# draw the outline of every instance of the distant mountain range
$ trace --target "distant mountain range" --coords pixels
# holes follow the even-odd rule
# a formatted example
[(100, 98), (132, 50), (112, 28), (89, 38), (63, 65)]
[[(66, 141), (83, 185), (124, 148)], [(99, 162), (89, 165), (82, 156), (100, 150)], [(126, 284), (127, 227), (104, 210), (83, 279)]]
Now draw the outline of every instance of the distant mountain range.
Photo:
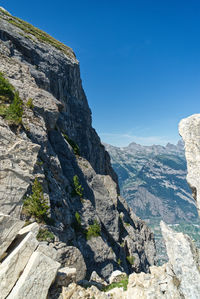
[(160, 218), (169, 223), (174, 223), (185, 220), (190, 222), (195, 220), (198, 217), (191, 191), (186, 181), (186, 176), (187, 172), (183, 141), (180, 141), (175, 145), (169, 143), (165, 146), (156, 145), (148, 146), (143, 146), (133, 142), (129, 146), (120, 148), (105, 144), (104, 144), (111, 157), (111, 163), (118, 176), (121, 192), (124, 197), (137, 215), (143, 219)]

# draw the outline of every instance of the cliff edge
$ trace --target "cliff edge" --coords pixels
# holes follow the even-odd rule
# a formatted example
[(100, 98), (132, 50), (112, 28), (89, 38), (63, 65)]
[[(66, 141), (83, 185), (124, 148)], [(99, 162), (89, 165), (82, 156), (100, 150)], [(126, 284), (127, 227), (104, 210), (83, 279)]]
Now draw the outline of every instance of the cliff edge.
[[(49, 232), (51, 237), (43, 237), (43, 241), (57, 252), (57, 260), (63, 266), (76, 266), (79, 280), (90, 276), (94, 270), (102, 277), (107, 279), (112, 272), (118, 269), (127, 273), (144, 271), (148, 272), (150, 266), (155, 263), (155, 248), (153, 235), (144, 222), (138, 219), (119, 194), (117, 177), (111, 166), (109, 156), (92, 126), (91, 113), (81, 82), (79, 64), (72, 50), (42, 31), (0, 9), (0, 78), (5, 93), (0, 93), (0, 202), (1, 212), (31, 222), (38, 218), (43, 231)], [(37, 193), (43, 201), (43, 208), (50, 207), (50, 214), (47, 218), (35, 214), (31, 211), (30, 201), (37, 198)], [(22, 206), (26, 198), (26, 205)]]

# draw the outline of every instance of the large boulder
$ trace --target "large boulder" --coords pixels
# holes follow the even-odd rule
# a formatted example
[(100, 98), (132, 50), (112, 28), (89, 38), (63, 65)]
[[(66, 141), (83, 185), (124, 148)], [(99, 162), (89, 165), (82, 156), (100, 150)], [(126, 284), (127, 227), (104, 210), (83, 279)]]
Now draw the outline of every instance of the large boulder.
[(75, 268), (76, 270), (76, 280), (78, 281), (84, 279), (86, 275), (86, 266), (82, 255), (78, 248), (71, 246), (65, 246), (63, 243), (63, 246), (59, 246), (62, 248), (57, 248), (57, 258), (58, 262), (60, 262), (63, 268), (64, 267)]
[(60, 265), (58, 262), (54, 261), (50, 258), (40, 252), (34, 252), (31, 257), (22, 274), (14, 287), (12, 291), (7, 298), (8, 299), (18, 298), (19, 299), (25, 299), (23, 298), (30, 299), (34, 298), (37, 299), (45, 299), (47, 296), (49, 288), (55, 278)]

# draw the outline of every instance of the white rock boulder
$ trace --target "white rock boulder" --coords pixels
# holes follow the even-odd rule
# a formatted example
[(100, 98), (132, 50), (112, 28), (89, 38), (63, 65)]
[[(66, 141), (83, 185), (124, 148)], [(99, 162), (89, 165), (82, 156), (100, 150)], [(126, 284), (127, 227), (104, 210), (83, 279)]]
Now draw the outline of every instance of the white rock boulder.
[(60, 263), (54, 261), (50, 258), (40, 252), (34, 252), (31, 257), (27, 265), (12, 291), (6, 299), (15, 299), (13, 298), (22, 299), (46, 299), (50, 285), (51, 285), (55, 278), (58, 270), (60, 266)]
[[(9, 293), (20, 276), (28, 261), (38, 244), (38, 242), (35, 238), (33, 234), (30, 232), (19, 244), (19, 240), (17, 239), (14, 244), (12, 244), (14, 248), (10, 248), (11, 251), (6, 258), (1, 264), (0, 267), (0, 299), (4, 299)], [(18, 297), (14, 297), (12, 298), (16, 298)]]

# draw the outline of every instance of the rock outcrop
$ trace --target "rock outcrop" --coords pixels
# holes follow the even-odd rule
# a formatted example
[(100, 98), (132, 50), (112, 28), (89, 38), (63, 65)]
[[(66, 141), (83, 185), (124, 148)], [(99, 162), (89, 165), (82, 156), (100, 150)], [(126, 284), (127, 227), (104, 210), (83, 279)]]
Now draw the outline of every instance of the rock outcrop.
[(193, 196), (196, 201), (198, 213), (200, 214), (200, 198), (199, 194), (200, 190), (200, 174), (199, 170), (200, 166), (200, 114), (195, 114), (191, 116), (182, 120), (179, 125), (179, 132), (183, 139), (185, 143), (185, 152), (187, 163), (188, 174), (187, 175), (187, 180), (190, 187), (191, 187)]
[[(74, 283), (63, 289), (63, 298), (82, 299), (87, 298), (106, 299), (110, 298), (121, 299), (166, 299), (198, 299), (200, 292), (199, 286), (200, 278), (200, 271), (199, 267), (200, 259), (200, 254), (199, 250), (195, 248), (195, 246), (190, 238), (180, 233), (173, 232), (164, 222), (161, 222), (162, 233), (166, 243), (167, 251), (169, 258), (169, 262), (159, 267), (154, 266), (150, 267), (150, 273), (134, 273), (129, 276), (127, 290), (123, 290), (123, 288), (114, 288), (111, 290), (106, 292), (102, 292), (94, 285), (86, 289)], [(114, 272), (110, 279), (113, 280)]]
[[(6, 239), (1, 238), (2, 244), (1, 248), (2, 250), (2, 259), (0, 265), (0, 299), (10, 298), (11, 299), (16, 298), (21, 299), (25, 298), (30, 299), (32, 298), (45, 299), (48, 293), (50, 285), (52, 284), (55, 279), (57, 272), (61, 265), (50, 257), (47, 256), (48, 250), (47, 245), (45, 254), (39, 250), (39, 243), (36, 238), (35, 233), (40, 227), (35, 223), (20, 229), (20, 227), (25, 224), (20, 220), (20, 225), (18, 220), (8, 215), (4, 215), (5, 224), (4, 228), (1, 224), (1, 235), (3, 236), (8, 235)], [(14, 220), (16, 223), (16, 227), (13, 227)], [(8, 234), (9, 230), (13, 234)], [(9, 240), (9, 246), (7, 245)]]
[[(144, 222), (137, 218), (120, 195), (118, 186), (117, 177), (111, 166), (109, 156), (92, 126), (91, 114), (81, 82), (79, 64), (72, 50), (38, 29), (0, 9), (0, 71), (15, 89), (23, 102), (23, 112), (21, 125), (17, 127), (9, 124), (4, 117), (0, 117), (0, 170), (1, 174), (0, 195), (0, 210), (18, 218), (21, 211), (21, 219), (34, 220), (22, 209), (23, 199), (32, 193), (31, 186), (37, 178), (42, 187), (42, 198), (49, 203), (52, 224), (42, 227), (50, 231), (50, 237), (46, 237), (45, 243), (58, 254), (56, 258), (64, 267), (67, 265), (74, 268), (76, 261), (81, 261), (82, 269), (82, 274), (77, 270), (78, 278), (89, 277), (94, 270), (103, 278), (108, 279), (113, 270), (120, 270), (127, 273), (143, 271), (148, 272), (150, 266), (155, 263), (155, 248), (153, 235)], [(67, 259), (69, 252), (74, 252), (74, 258)]]
[[(39, 145), (33, 143), (18, 136), (12, 132), (7, 124), (0, 118), (0, 176), (1, 180), (0, 187), (0, 200), (1, 212), (5, 214), (11, 214), (17, 217), (19, 217), (21, 209), (23, 197), (27, 190), (27, 189), (31, 182), (34, 166), (36, 162), (39, 149)], [(1, 70), (5, 71), (1, 66)]]
[[(161, 226), (169, 258), (169, 262), (161, 267), (155, 267), (155, 249), (153, 235), (143, 221), (136, 217), (125, 201), (119, 194), (117, 178), (110, 164), (109, 156), (91, 125), (91, 113), (81, 83), (79, 65), (72, 50), (29, 24), (12, 16), (0, 7), (0, 71), (15, 89), (23, 103), (23, 115), (20, 124), (10, 125), (3, 112), (11, 104), (0, 101), (1, 114), (0, 119), (0, 179), (0, 209), (9, 215), (0, 215), (1, 236), (0, 241), (0, 298), (39, 298), (102, 299), (108, 298), (123, 299), (138, 298), (174, 299), (198, 299), (200, 292), (200, 254), (189, 237), (174, 232), (162, 222)], [(23, 229), (19, 216), (32, 222), (35, 215), (22, 210), (23, 199), (35, 191), (30, 187), (35, 181), (40, 182), (39, 188), (40, 200), (49, 204), (50, 216), (42, 219), (48, 223), (40, 225), (33, 224)], [(180, 126), (186, 145), (186, 157), (190, 166), (198, 164), (199, 149), (198, 116), (194, 124)], [(114, 270), (124, 271), (123, 277), (131, 273), (126, 292), (121, 288), (103, 292), (99, 289), (103, 288)], [(198, 170), (188, 179), (198, 200)], [(92, 280), (75, 283), (75, 279), (90, 278)], [(196, 128), (190, 133), (186, 130), (187, 126)], [(55, 283), (51, 286), (60, 267), (61, 267)], [(194, 144), (189, 146), (189, 138)], [(18, 220), (14, 220), (10, 215), (14, 215)], [(85, 289), (80, 284), (90, 287)], [(73, 269), (66, 269), (67, 265)], [(37, 194), (32, 194), (32, 198)]]

